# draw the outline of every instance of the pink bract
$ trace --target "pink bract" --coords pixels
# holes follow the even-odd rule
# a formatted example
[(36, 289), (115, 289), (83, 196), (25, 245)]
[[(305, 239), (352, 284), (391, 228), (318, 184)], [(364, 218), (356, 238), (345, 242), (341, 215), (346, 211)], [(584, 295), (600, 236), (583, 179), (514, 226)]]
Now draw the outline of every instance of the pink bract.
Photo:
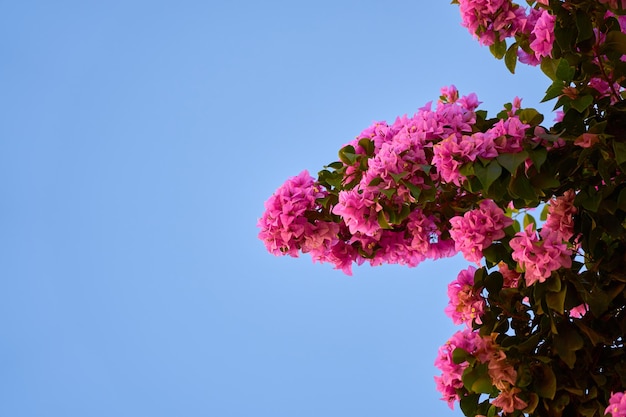
[(609, 400), (609, 404), (605, 411), (606, 414), (610, 414), (613, 417), (626, 417), (626, 392), (618, 392), (611, 395)]

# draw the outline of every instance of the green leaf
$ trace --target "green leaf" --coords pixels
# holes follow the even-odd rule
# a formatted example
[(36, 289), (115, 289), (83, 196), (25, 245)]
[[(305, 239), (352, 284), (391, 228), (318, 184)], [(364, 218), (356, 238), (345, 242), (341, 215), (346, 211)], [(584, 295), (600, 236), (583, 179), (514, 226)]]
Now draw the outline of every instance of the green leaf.
[(462, 397), (459, 403), (461, 409), (466, 416), (477, 415), (476, 411), (477, 409), (480, 396), (479, 394), (470, 394)]
[(622, 189), (619, 194), (617, 204), (618, 202), (618, 205), (619, 209), (626, 212), (626, 189)]
[(477, 393), (481, 393), (488, 394), (492, 392), (494, 388), (490, 375), (483, 375), (476, 379), (469, 389), (473, 392)]
[(492, 54), (498, 59), (502, 59), (506, 53), (507, 49), (506, 41), (495, 40), (497, 41), (493, 44), (489, 46), (489, 48)]
[(541, 70), (553, 81), (557, 80), (556, 74), (556, 70), (562, 58), (557, 59), (553, 59), (548, 57), (544, 57), (541, 61), (540, 66)]
[(587, 326), (580, 320), (575, 320), (574, 323), (581, 331), (581, 332), (587, 336), (593, 346), (596, 346), (600, 344), (609, 344), (612, 342), (602, 335), (591, 328)]
[(538, 197), (535, 192), (528, 179), (523, 175), (519, 175), (515, 177), (512, 177), (511, 181), (509, 185), (509, 190), (512, 195), (525, 200), (530, 201), (534, 200)]
[(381, 228), (384, 229), (392, 229), (392, 225), (391, 227), (388, 222), (384, 212), (383, 211), (379, 211), (378, 214), (378, 222)]
[(428, 188), (422, 189), (420, 195), (418, 199), (418, 202), (422, 204), (435, 201), (437, 194), (437, 190), (435, 187), (432, 187)]
[(532, 370), (534, 374), (533, 387), (534, 387), (533, 391), (543, 398), (554, 399), (556, 393), (557, 383), (556, 377), (550, 365), (545, 364), (541, 364)]
[(398, 174), (390, 173), (391, 176), (397, 184), (400, 183), (400, 180), (405, 177), (409, 175), (409, 173), (405, 171)]
[(331, 168), (335, 170), (341, 169), (344, 166), (342, 162), (338, 161), (335, 161), (326, 166), (326, 168)]
[(403, 181), (404, 185), (408, 188), (410, 192), (412, 197), (416, 200), (419, 200), (420, 195), (422, 191), (419, 187), (407, 181)]
[(558, 79), (556, 79), (546, 91), (545, 95), (541, 102), (545, 102), (553, 99), (562, 95), (563, 91), (564, 85), (562, 81)]
[(369, 186), (376, 186), (380, 184), (383, 180), (381, 177), (376, 177), (372, 179), (368, 185)]
[(559, 187), (561, 183), (553, 174), (541, 172), (540, 174), (535, 175), (531, 177), (531, 184), (539, 190), (543, 191), (553, 189)]
[(507, 153), (498, 155), (497, 160), (499, 164), (512, 174), (516, 172), (518, 167), (529, 157), (528, 152), (524, 151), (517, 153)]
[(517, 380), (515, 381), (515, 385), (521, 388), (529, 386), (533, 382), (533, 378), (530, 369), (528, 365), (523, 363), (517, 364)]
[(536, 169), (539, 170), (546, 160), (547, 158), (547, 151), (544, 147), (540, 147), (531, 151), (529, 155)]
[(562, 283), (561, 279), (548, 279), (542, 284), (544, 285), (536, 285), (536, 287), (540, 287), (546, 291), (553, 292), (557, 292), (561, 291), (562, 287)]
[(508, 70), (513, 74), (515, 73), (515, 70), (517, 62), (517, 54), (519, 46), (515, 41), (507, 50), (504, 58), (505, 60), (505, 64)]
[(508, 251), (504, 245), (494, 243), (483, 250), (483, 255), (487, 261), (494, 265), (498, 264), (501, 261), (507, 259), (508, 255)]
[(485, 282), (485, 287), (490, 294), (498, 294), (502, 290), (503, 284), (503, 277), (501, 273), (495, 271), (486, 276)]
[(593, 37), (593, 25), (591, 19), (591, 15), (579, 9), (576, 14), (576, 26), (578, 30), (577, 43), (585, 41)]
[(411, 208), (409, 204), (403, 204), (402, 209), (399, 214), (397, 218), (397, 223), (401, 223), (409, 216), (411, 212)]
[(465, 362), (470, 362), (470, 359), (474, 359), (474, 357), (468, 353), (468, 352), (461, 348), (455, 348), (452, 353), (452, 359), (455, 364), (461, 364)]
[(530, 124), (532, 126), (536, 126), (540, 124), (543, 120), (544, 116), (535, 109), (531, 108), (527, 108), (522, 110), (518, 113), (518, 116), (522, 122)]
[(553, 344), (557, 354), (570, 369), (573, 369), (576, 361), (576, 352), (584, 347), (584, 341), (582, 337), (578, 332), (574, 326), (564, 322), (564, 324), (558, 328), (559, 333), (553, 336), (554, 343)]
[(626, 162), (626, 143), (621, 142), (613, 141), (613, 149), (615, 153), (615, 158), (618, 164), (620, 165), (625, 162)]
[(467, 163), (463, 165), (462, 165), (460, 169), (459, 168), (459, 173), (464, 176), (467, 177), (474, 175), (474, 164), (472, 163)]
[(478, 160), (473, 164), (474, 168), (474, 173), (481, 183), (485, 191), (488, 191), (490, 186), (494, 181), (498, 179), (502, 171), (502, 167), (498, 163), (496, 160), (492, 160), (484, 167)]
[(490, 394), (494, 389), (491, 378), (488, 373), (488, 370), (486, 364), (480, 364), (482, 365), (467, 368), (463, 373), (462, 378), (463, 385), (471, 392), (476, 393), (483, 393)]
[(361, 138), (358, 143), (365, 151), (368, 156), (373, 156), (375, 148), (374, 143), (371, 139), (367, 138)]
[(576, 206), (582, 206), (586, 209), (592, 212), (597, 212), (598, 209), (602, 201), (602, 194), (598, 192), (592, 187), (588, 187), (587, 189), (583, 189), (576, 195), (575, 202)]
[(528, 406), (522, 411), (528, 415), (533, 415), (534, 412), (539, 403), (539, 397), (536, 393), (532, 392), (530, 392), (528, 398), (529, 396), (528, 401), (527, 400)]
[(577, 97), (575, 100), (571, 101), (570, 106), (575, 109), (579, 112), (582, 113), (586, 110), (593, 104), (594, 100), (593, 96), (591, 95), (584, 95)]
[(526, 213), (524, 216), (523, 223), (523, 228), (525, 229), (529, 224), (533, 224), (535, 227), (536, 229), (536, 221), (533, 216), (529, 215), (531, 214)]
[(383, 195), (384, 195), (389, 199), (391, 199), (394, 195), (396, 193), (396, 189), (390, 188), (392, 189), (384, 189), (380, 191)]
[(350, 145), (347, 145), (340, 149), (338, 155), (341, 161), (347, 165), (353, 165), (357, 158), (356, 152), (354, 147)]
[(563, 81), (569, 85), (571, 82), (575, 74), (575, 68), (572, 67), (566, 59), (561, 59), (558, 64), (556, 70), (555, 75), (557, 79)]
[(547, 204), (545, 205), (544, 205), (540, 215), (540, 219), (542, 222), (547, 220), (547, 216), (549, 212), (550, 207), (551, 206)]
[(609, 49), (614, 50), (618, 52), (622, 55), (626, 54), (626, 34), (616, 30), (608, 32), (606, 36), (606, 40), (604, 44), (606, 46), (602, 49)]
[(571, 29), (575, 24), (568, 11), (567, 13), (562, 13), (559, 17), (561, 21), (560, 24), (555, 25), (554, 29), (554, 33), (556, 42), (562, 51), (571, 51), (574, 42), (574, 38), (576, 31)]
[(564, 305), (567, 292), (567, 287), (568, 286), (564, 285), (559, 292), (550, 292), (546, 293), (546, 302), (549, 308), (561, 314), (565, 313), (564, 312)]

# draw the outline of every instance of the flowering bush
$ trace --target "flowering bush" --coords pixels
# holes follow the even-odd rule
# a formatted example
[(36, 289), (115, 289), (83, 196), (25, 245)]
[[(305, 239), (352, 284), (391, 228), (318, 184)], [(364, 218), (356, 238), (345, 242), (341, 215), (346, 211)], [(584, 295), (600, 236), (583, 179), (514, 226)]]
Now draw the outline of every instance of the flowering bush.
[[(353, 263), (417, 265), (424, 260), (461, 254), (475, 265), (463, 270), (447, 288), (450, 301), (444, 312), (456, 323), (465, 326), (440, 349), (435, 365), (442, 371), (435, 379), (437, 387), (451, 407), (458, 402), (466, 416), (600, 416), (626, 417), (626, 175), (626, 62), (625, 3), (614, 1), (570, 0), (528, 1), (528, 8), (507, 0), (457, 0), (465, 27), (514, 73), (517, 62), (539, 66), (551, 81), (543, 101), (555, 99), (556, 123), (550, 127), (543, 126), (543, 116), (516, 98), (493, 118), (481, 109), (476, 94), (462, 96), (453, 85), (442, 89), (440, 99), (419, 109), (413, 116), (398, 117), (393, 123), (377, 121), (340, 149), (339, 158), (322, 169), (315, 180), (305, 171), (286, 182), (266, 203), (266, 210), (259, 222), (260, 236), (271, 254), (295, 256), (309, 252), (315, 261), (328, 262), (350, 275)], [(529, 213), (536, 207), (544, 207), (539, 220)]]

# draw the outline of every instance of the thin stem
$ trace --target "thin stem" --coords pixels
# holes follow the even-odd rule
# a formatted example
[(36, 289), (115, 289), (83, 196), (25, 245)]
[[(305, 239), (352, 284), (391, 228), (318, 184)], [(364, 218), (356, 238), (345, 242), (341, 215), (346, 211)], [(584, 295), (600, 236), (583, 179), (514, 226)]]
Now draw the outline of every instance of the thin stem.
[(594, 49), (595, 54), (598, 61), (599, 67), (602, 73), (602, 75), (605, 80), (609, 85), (613, 95), (617, 100), (618, 101), (622, 101), (623, 99), (622, 98), (616, 90), (614, 84), (615, 83), (611, 80), (606, 72), (602, 59), (597, 52), (598, 51)]

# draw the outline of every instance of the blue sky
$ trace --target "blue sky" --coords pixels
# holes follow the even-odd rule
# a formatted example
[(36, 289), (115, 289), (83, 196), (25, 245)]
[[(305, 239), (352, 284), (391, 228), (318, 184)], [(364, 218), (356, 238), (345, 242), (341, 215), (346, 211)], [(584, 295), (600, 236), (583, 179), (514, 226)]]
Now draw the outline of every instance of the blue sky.
[(284, 180), (306, 168), (313, 173), (336, 158), (337, 150), (375, 120), (392, 120), (438, 98), (440, 87), (455, 84), (463, 93), (476, 92), (491, 113), (518, 94), (528, 107), (538, 102), (548, 83), (536, 68), (522, 68), (514, 77), (461, 27), (457, 7), (442, 2), (374, 1), (261, 2), (165, 1), (0, 1), (0, 193), (0, 415), (13, 417), (62, 416), (248, 416), (297, 417), (462, 415), (441, 402), (433, 384), (435, 351), (456, 329), (444, 315), (447, 283), (468, 264), (459, 258), (424, 264), (414, 269), (393, 266), (356, 268), (353, 278), (303, 258), (277, 258), (267, 253), (255, 234), (263, 203)]

